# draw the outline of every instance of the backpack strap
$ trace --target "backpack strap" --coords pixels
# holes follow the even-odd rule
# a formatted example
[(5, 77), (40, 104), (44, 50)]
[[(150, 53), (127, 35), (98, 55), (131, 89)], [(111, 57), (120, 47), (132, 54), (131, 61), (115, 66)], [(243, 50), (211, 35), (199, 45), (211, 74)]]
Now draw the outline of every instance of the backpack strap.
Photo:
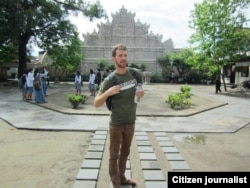
[(108, 76), (109, 80), (110, 86), (111, 87), (115, 85), (117, 85), (117, 79), (115, 75), (115, 72), (113, 72)]
[[(108, 75), (109, 82), (109, 86), (111, 87), (115, 85), (117, 85), (117, 79), (115, 75), (115, 72), (111, 72), (113, 73), (110, 73), (110, 75)], [(106, 100), (106, 105), (109, 111), (110, 110), (111, 112), (112, 108), (112, 97), (114, 96), (109, 96)]]
[(136, 79), (137, 83), (141, 83), (142, 85), (142, 77), (138, 75), (137, 70), (136, 70), (132, 68), (128, 67), (129, 73)]

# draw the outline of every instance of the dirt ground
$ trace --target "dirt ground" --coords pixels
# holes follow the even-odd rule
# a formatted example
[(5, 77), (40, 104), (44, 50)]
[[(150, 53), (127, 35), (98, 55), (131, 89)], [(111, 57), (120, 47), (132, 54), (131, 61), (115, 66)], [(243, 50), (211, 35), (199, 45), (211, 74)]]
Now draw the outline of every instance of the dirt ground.
[(182, 155), (191, 167), (193, 171), (228, 171), (235, 172), (239, 171), (248, 172), (250, 171), (250, 150), (245, 146), (248, 146), (250, 142), (250, 124), (246, 125), (246, 126), (234, 133), (192, 133), (188, 134), (182, 133), (168, 133), (169, 136)]
[(17, 130), (2, 120), (0, 118), (0, 188), (30, 188), (34, 187), (39, 188), (51, 188), (68, 188), (73, 186), (76, 177), (87, 151), (93, 133), (89, 132), (64, 132), (42, 131)]

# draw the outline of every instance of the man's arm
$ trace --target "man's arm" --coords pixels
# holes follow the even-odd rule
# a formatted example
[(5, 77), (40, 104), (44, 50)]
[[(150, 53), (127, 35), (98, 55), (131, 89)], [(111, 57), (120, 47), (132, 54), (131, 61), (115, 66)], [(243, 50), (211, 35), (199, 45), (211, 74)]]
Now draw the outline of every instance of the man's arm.
[(118, 85), (116, 85), (112, 87), (107, 90), (103, 93), (99, 92), (98, 93), (95, 98), (94, 101), (94, 105), (96, 108), (102, 106), (109, 96), (111, 96), (119, 93), (120, 91), (120, 86)]

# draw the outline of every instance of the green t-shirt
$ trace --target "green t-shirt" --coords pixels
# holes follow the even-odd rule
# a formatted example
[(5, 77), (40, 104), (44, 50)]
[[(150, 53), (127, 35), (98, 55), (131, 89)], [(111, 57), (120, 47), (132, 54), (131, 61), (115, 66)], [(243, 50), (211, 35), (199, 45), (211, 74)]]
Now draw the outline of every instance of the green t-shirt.
[[(121, 89), (120, 93), (112, 96), (112, 108), (110, 117), (110, 121), (112, 124), (121, 125), (128, 123), (132, 123), (135, 122), (136, 118), (136, 109), (137, 105), (134, 101), (135, 94), (135, 90), (137, 85), (137, 81), (129, 71), (127, 71), (124, 75), (120, 75), (116, 73), (111, 73), (111, 75), (115, 76), (117, 85), (120, 85)], [(103, 93), (111, 87), (112, 87), (112, 82), (111, 84), (109, 78), (110, 74), (109, 76), (105, 78), (100, 87), (100, 88), (99, 92)], [(140, 78), (142, 77), (140, 72), (136, 70), (136, 75)]]

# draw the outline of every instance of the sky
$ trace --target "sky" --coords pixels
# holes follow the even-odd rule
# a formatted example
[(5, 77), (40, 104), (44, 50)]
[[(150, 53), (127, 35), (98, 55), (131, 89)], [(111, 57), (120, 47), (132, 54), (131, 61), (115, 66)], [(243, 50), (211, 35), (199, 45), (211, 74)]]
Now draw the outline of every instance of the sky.
[[(150, 34), (151, 30), (154, 34), (162, 35), (162, 42), (171, 38), (173, 41), (175, 48), (182, 48), (189, 47), (188, 39), (193, 31), (189, 28), (188, 23), (190, 19), (190, 11), (194, 9), (194, 3), (200, 3), (201, 0), (141, 0), (121, 0), (117, 1), (103, 0), (98, 0), (103, 7), (107, 14), (111, 23), (112, 20), (111, 13), (115, 14), (117, 12), (122, 8), (122, 6), (130, 12), (135, 14), (135, 22), (139, 19), (141, 23), (150, 25), (149, 30), (148, 30)], [(88, 18), (79, 15), (76, 19), (76, 17), (71, 18), (72, 23), (76, 25), (80, 34), (80, 37), (83, 41), (82, 34), (92, 33), (95, 28), (98, 32), (97, 23), (105, 23), (108, 21), (104, 19), (98, 19), (94, 21), (90, 22)]]

